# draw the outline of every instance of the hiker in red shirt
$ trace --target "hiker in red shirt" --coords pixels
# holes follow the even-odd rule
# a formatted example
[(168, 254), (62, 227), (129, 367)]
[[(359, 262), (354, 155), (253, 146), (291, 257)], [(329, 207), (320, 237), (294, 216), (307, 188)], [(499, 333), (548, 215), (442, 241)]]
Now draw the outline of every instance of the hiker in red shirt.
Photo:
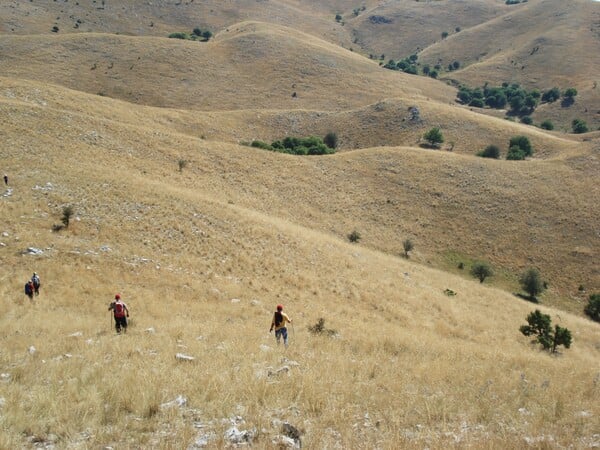
[(122, 328), (124, 333), (126, 333), (127, 327), (127, 319), (129, 316), (129, 311), (125, 303), (121, 299), (120, 294), (116, 294), (114, 301), (110, 303), (108, 310), (113, 310), (115, 322), (115, 327), (118, 334), (120, 333)]

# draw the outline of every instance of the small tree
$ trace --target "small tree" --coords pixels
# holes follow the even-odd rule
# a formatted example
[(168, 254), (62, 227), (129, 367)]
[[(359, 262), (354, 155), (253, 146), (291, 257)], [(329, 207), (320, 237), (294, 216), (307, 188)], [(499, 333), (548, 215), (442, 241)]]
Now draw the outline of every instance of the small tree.
[(424, 139), (431, 145), (436, 147), (440, 144), (444, 142), (444, 138), (439, 128), (438, 127), (434, 127), (424, 134)]
[(339, 14), (336, 14), (335, 18), (336, 22), (339, 22), (337, 23), (341, 22), (342, 18), (343, 17)]
[(449, 33), (447, 31), (443, 31), (441, 34), (442, 39), (446, 39), (448, 37)]
[(568, 99), (570, 99), (574, 101), (574, 97), (577, 96), (578, 92), (576, 88), (571, 87), (569, 88), (568, 88), (564, 91), (563, 96)]
[(554, 127), (553, 123), (549, 120), (544, 120), (540, 125), (541, 128), (547, 130), (553, 130), (554, 128)]
[(207, 41), (213, 36), (212, 32), (207, 30), (202, 33), (202, 37)]
[(524, 156), (531, 156), (533, 153), (533, 148), (529, 140), (526, 136), (514, 136), (510, 138), (509, 143), (509, 150), (513, 147), (518, 147), (523, 152)]
[(338, 139), (337, 134), (333, 132), (328, 132), (325, 136), (323, 140), (324, 144), (331, 149), (333, 149), (337, 148), (338, 143)]
[(545, 290), (545, 286), (541, 279), (540, 273), (537, 269), (533, 268), (528, 268), (522, 275), (520, 279), (520, 283), (523, 290), (527, 293), (532, 300), (536, 300), (536, 296), (540, 294)]
[(405, 239), (403, 242), (404, 255), (407, 259), (409, 256), (409, 254), (408, 253), (414, 249), (414, 243), (409, 239)]
[(494, 145), (489, 145), (483, 150), (478, 153), (477, 156), (488, 158), (492, 158), (497, 159), (500, 157), (500, 150), (498, 146)]
[(573, 133), (579, 134), (588, 132), (589, 130), (586, 122), (580, 119), (574, 119), (572, 122), (572, 127)]
[(350, 242), (354, 243), (358, 242), (361, 238), (361, 236), (359, 232), (355, 230), (348, 235), (348, 238)]
[(561, 327), (557, 325), (552, 329), (550, 315), (541, 313), (538, 309), (528, 315), (527, 319), (528, 325), (524, 325), (520, 327), (520, 332), (526, 336), (535, 336), (538, 343), (540, 343), (545, 350), (550, 350), (551, 353), (555, 353), (558, 346), (563, 344), (566, 348), (570, 348), (572, 340), (571, 332), (566, 328)]
[(600, 293), (594, 293), (589, 296), (589, 303), (585, 306), (584, 310), (585, 314), (589, 316), (593, 320), (600, 323)]
[(479, 279), (480, 283), (483, 283), (486, 278), (492, 276), (493, 272), (491, 268), (487, 263), (483, 262), (477, 262), (472, 265), (471, 271), (471, 275)]
[(70, 220), (74, 213), (74, 210), (72, 206), (68, 205), (63, 207), (62, 212), (61, 222), (62, 222), (65, 228), (68, 228), (70, 221)]
[(557, 87), (553, 87), (553, 88), (543, 93), (541, 98), (543, 102), (553, 102), (557, 101), (560, 97), (560, 89)]

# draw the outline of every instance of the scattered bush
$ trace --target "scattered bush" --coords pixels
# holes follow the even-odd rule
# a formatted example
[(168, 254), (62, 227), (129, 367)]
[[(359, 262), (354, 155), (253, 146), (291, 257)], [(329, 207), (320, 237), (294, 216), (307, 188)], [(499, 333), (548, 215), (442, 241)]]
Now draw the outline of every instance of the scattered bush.
[(494, 145), (488, 145), (485, 149), (476, 154), (478, 155), (477, 156), (488, 158), (499, 159), (500, 155), (500, 150), (498, 146)]
[(472, 265), (471, 271), (471, 275), (479, 279), (480, 283), (483, 283), (486, 278), (493, 276), (493, 272), (491, 268), (488, 263), (482, 262), (477, 262)]
[(340, 21), (341, 23), (342, 17), (340, 14), (336, 14), (335, 19), (335, 21), (339, 23)]
[(308, 331), (313, 334), (318, 335), (326, 335), (332, 337), (336, 335), (337, 331), (333, 329), (327, 329), (324, 324), (325, 323), (325, 319), (321, 318), (319, 318), (316, 324), (312, 325), (313, 326), (308, 326)]
[(178, 166), (180, 174), (187, 165), (187, 161), (183, 159), (179, 159), (178, 162)]
[(337, 134), (333, 132), (328, 132), (323, 139), (324, 144), (331, 149), (336, 149), (338, 144), (338, 139)]
[(572, 127), (573, 133), (579, 134), (588, 132), (589, 130), (586, 122), (580, 119), (574, 119), (572, 122)]
[(522, 116), (520, 120), (522, 124), (531, 125), (533, 122), (533, 118), (532, 120), (531, 116)]
[(252, 141), (251, 146), (257, 148), (284, 153), (299, 155), (322, 155), (335, 153), (335, 149), (327, 146), (320, 137), (311, 136), (305, 138), (287, 137), (280, 141), (275, 141), (270, 144), (258, 140)]
[[(486, 104), (489, 108), (502, 109), (509, 103), (511, 109), (510, 113), (514, 115), (527, 115), (532, 113), (536, 107), (541, 94), (537, 90), (527, 91), (515, 83), (511, 84), (503, 83), (502, 86), (488, 86), (487, 84), (482, 88), (470, 88), (464, 85), (460, 86), (457, 95), (458, 100), (462, 103), (470, 106), (481, 107)], [(457, 69), (453, 63), (449, 70)]]
[(566, 328), (561, 327), (557, 325), (552, 329), (550, 316), (542, 313), (538, 309), (527, 316), (528, 325), (524, 325), (519, 328), (520, 332), (526, 336), (535, 336), (535, 341), (541, 344), (544, 349), (549, 351), (554, 354), (558, 346), (563, 345), (569, 349), (572, 342), (571, 332)]
[(526, 136), (513, 136), (509, 141), (509, 151), (513, 147), (518, 147), (523, 153), (525, 157), (533, 155), (533, 148), (529, 140)]
[(438, 127), (434, 127), (424, 134), (423, 138), (432, 146), (436, 147), (440, 144), (444, 142), (444, 138), (443, 135)]
[(589, 296), (589, 303), (585, 306), (584, 310), (585, 314), (589, 316), (593, 320), (600, 323), (600, 293), (594, 293)]
[(203, 41), (207, 41), (213, 36), (212, 32), (208, 31), (209, 30), (203, 31), (198, 27), (195, 27), (191, 33), (183, 32), (175, 32), (168, 35), (169, 38), (186, 40)]
[(441, 33), (441, 37), (442, 39), (446, 39), (448, 37), (449, 33), (446, 31), (445, 31)]
[(356, 243), (361, 239), (361, 236), (359, 232), (355, 230), (348, 235), (349, 242)]
[(542, 282), (540, 274), (538, 270), (534, 268), (530, 268), (524, 272), (520, 278), (520, 284), (523, 290), (528, 293), (531, 300), (536, 301), (536, 296), (540, 294), (544, 291), (546, 287), (546, 283)]
[(413, 74), (418, 74), (418, 69), (416, 64), (418, 57), (415, 53), (397, 62), (392, 59), (382, 67), (392, 70), (402, 71), (406, 73)]
[(541, 98), (542, 101), (545, 102), (551, 103), (557, 101), (560, 97), (560, 90), (558, 87), (554, 87), (549, 90), (544, 92), (544, 93)]
[(406, 239), (403, 241), (403, 245), (404, 253), (405, 258), (409, 258), (409, 254), (408, 253), (414, 249), (414, 244), (410, 239)]
[(510, 147), (507, 153), (506, 159), (509, 160), (524, 160), (526, 157), (525, 153), (522, 149), (517, 146), (514, 146)]
[(545, 120), (540, 124), (540, 128), (547, 130), (553, 130), (554, 128), (554, 127), (553, 123), (549, 120)]

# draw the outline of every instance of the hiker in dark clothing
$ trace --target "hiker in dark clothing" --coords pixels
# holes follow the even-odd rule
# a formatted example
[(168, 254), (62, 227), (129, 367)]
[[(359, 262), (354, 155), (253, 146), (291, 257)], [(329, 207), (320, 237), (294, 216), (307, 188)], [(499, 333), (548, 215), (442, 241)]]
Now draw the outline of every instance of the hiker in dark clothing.
[(120, 294), (116, 294), (114, 301), (110, 303), (108, 310), (113, 310), (114, 317), (115, 321), (115, 327), (118, 334), (120, 333), (122, 328), (124, 333), (126, 333), (128, 324), (127, 319), (129, 316), (129, 311), (125, 303), (122, 302)]
[(28, 280), (25, 285), (24, 291), (25, 289), (25, 294), (31, 299), (29, 300), (33, 300), (34, 290), (34, 286), (32, 280)]
[(8, 177), (5, 173), (3, 178), (4, 178), (5, 185), (8, 185)]

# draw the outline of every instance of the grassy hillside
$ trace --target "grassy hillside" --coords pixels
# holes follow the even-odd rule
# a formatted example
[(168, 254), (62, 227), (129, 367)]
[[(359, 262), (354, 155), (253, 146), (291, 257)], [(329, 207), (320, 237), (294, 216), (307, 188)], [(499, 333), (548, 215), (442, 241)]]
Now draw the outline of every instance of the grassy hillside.
[[(581, 39), (577, 59), (594, 49), (584, 30), (593, 26), (597, 7), (578, 1), (554, 22), (548, 11), (563, 5), (535, 0), (509, 8), (503, 1), (410, 2), (281, 0), (226, 2), (183, 0), (118, 2), (94, 0), (0, 3), (0, 171), (10, 179), (0, 193), (0, 448), (17, 448), (229, 448), (248, 444), (255, 448), (322, 448), (445, 449), (593, 448), (599, 446), (600, 385), (598, 325), (582, 314), (589, 295), (599, 291), (599, 132), (569, 135), (562, 124), (553, 133), (503, 119), (504, 113), (457, 105), (455, 89), (445, 82), (384, 69), (367, 54), (381, 42), (387, 52), (419, 46), (422, 56), (465, 48), (465, 59), (502, 23), (511, 29), (509, 50), (483, 57), (451, 77), (471, 77), (479, 63), (485, 73), (494, 57), (522, 54), (539, 34), (558, 42), (561, 33)], [(338, 153), (322, 157), (298, 157), (248, 147), (253, 139), (269, 142), (289, 136), (323, 136), (332, 131), (339, 137)], [(573, 346), (550, 355), (518, 331), (536, 307), (573, 333)], [(581, 92), (570, 108), (542, 104), (538, 115), (566, 125), (570, 114), (595, 114), (595, 90), (587, 87), (598, 62), (589, 57), (570, 78)], [(489, 144), (499, 145), (504, 159), (511, 136), (526, 135), (536, 151), (527, 161), (490, 160), (474, 156)], [(293, 320), (288, 349), (278, 346), (268, 330), (274, 306), (280, 302)], [(548, 288), (535, 304), (524, 299), (517, 277), (529, 267), (539, 268)], [(116, 336), (108, 305), (118, 291), (131, 309), (129, 333)], [(189, 31), (197, 25), (216, 34), (204, 43), (165, 38), (171, 31)], [(30, 301), (21, 291), (34, 270), (42, 277), (41, 295)], [(478, 260), (490, 263), (496, 275), (480, 283), (468, 273)], [(436, 150), (424, 145), (423, 134), (434, 126), (441, 129), (446, 141)], [(558, 75), (533, 53), (531, 80)], [(67, 205), (75, 211), (67, 228), (54, 232)], [(457, 30), (442, 42), (433, 34), (440, 27)], [(559, 44), (538, 50), (560, 61)], [(408, 258), (402, 256), (405, 238), (416, 245)], [(322, 319), (330, 334), (309, 331)], [(359, 243), (348, 242), (352, 231), (360, 233)], [(511, 80), (528, 82), (514, 69)], [(411, 107), (418, 107), (420, 119), (412, 120)], [(510, 24), (529, 24), (527, 33)]]
[[(2, 101), (3, 167), (9, 167), (11, 195), (2, 197), (2, 284), (2, 374), (2, 448), (53, 444), (59, 447), (179, 448), (224, 447), (231, 444), (226, 432), (234, 425), (250, 434), (256, 448), (273, 448), (282, 438), (282, 421), (299, 428), (305, 448), (343, 447), (432, 448), (464, 447), (520, 448), (527, 443), (593, 446), (598, 412), (597, 325), (585, 319), (541, 306), (557, 322), (574, 330), (574, 347), (553, 358), (533, 346), (517, 330), (534, 306), (505, 292), (371, 249), (380, 243), (396, 241), (378, 226), (411, 215), (410, 208), (437, 209), (440, 205), (427, 205), (427, 187), (415, 185), (425, 172), (450, 173), (465, 181), (457, 170), (496, 172), (500, 180), (531, 178), (536, 164), (508, 166), (465, 159), (461, 156), (410, 149), (373, 149), (322, 158), (300, 159), (186, 136), (166, 129), (159, 111), (49, 87), (4, 81)], [(283, 302), (294, 323), (287, 352), (275, 346), (268, 329), (273, 304)], [(121, 292), (133, 313), (128, 336), (115, 336), (106, 307), (115, 292)], [(42, 275), (42, 294), (31, 303), (20, 292), (24, 281), (34, 269)], [(63, 205), (74, 205), (76, 216), (67, 230), (51, 233)], [(336, 338), (313, 336), (308, 330), (320, 317), (339, 334)], [(352, 226), (360, 228), (366, 245), (350, 245), (342, 234)], [(349, 208), (354, 203), (366, 209), (336, 214), (332, 208)], [(416, 226), (427, 229), (433, 219), (422, 213)], [(41, 256), (21, 254), (29, 246), (44, 250)], [(176, 360), (177, 352), (196, 358), (192, 362)], [(191, 161), (179, 174), (178, 157)], [(59, 102), (73, 102), (73, 111), (62, 110)], [(365, 213), (372, 207), (381, 210), (377, 218)], [(459, 293), (454, 298), (443, 295), (446, 288)], [(414, 259), (422, 260), (419, 238)], [(420, 192), (418, 205), (407, 195)], [(386, 212), (387, 197), (396, 213)], [(431, 186), (431, 199), (440, 198)], [(181, 406), (171, 402), (182, 395)]]

